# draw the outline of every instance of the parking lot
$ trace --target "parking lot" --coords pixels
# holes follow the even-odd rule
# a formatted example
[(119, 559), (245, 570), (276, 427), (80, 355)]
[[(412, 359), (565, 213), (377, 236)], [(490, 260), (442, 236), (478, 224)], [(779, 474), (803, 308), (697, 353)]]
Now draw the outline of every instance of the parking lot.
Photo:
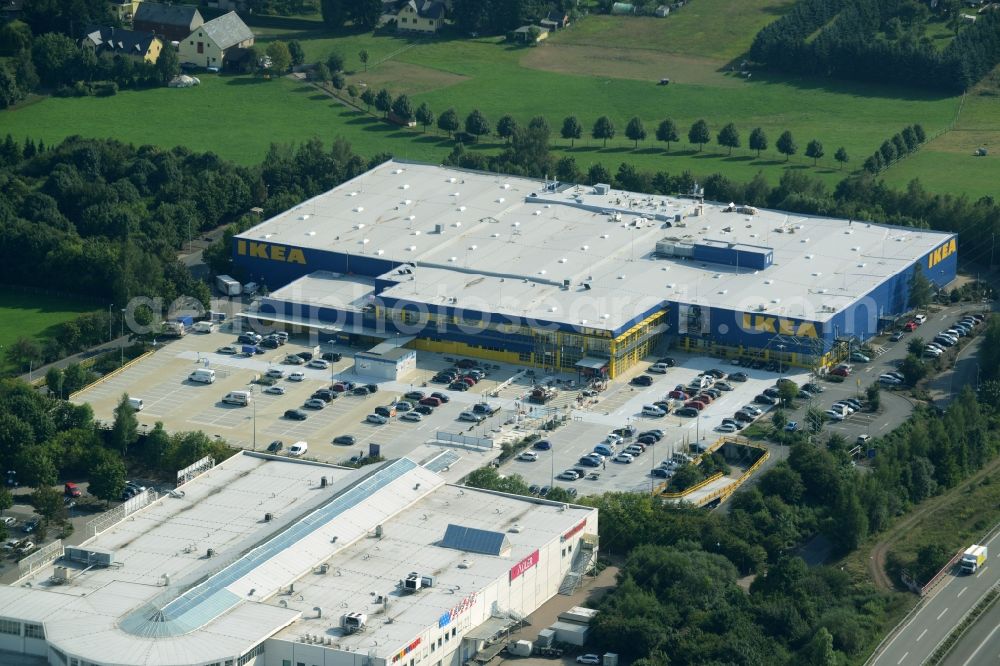
[[(378, 443), (384, 457), (436, 453), (442, 446), (426, 447), (442, 432), (480, 437), (519, 438), (553, 415), (565, 419), (567, 424), (548, 434), (553, 446), (533, 463), (510, 461), (500, 473), (519, 472), (531, 483), (549, 485), (554, 475), (571, 466), (614, 428), (634, 424), (638, 429), (661, 428), (667, 436), (633, 464), (608, 463), (596, 481), (576, 482), (581, 494), (611, 490), (644, 490), (650, 487), (649, 469), (676, 450), (686, 450), (690, 442), (715, 440), (714, 426), (778, 379), (777, 373), (749, 369), (749, 381), (736, 384), (695, 418), (641, 416), (643, 405), (661, 399), (678, 384), (687, 384), (697, 373), (719, 365), (716, 359), (676, 355), (677, 367), (655, 377), (651, 387), (634, 387), (627, 382), (650, 366), (642, 362), (595, 397), (584, 397), (579, 376), (547, 374), (517, 366), (489, 363), (489, 375), (465, 393), (428, 382), (438, 370), (451, 366), (454, 359), (428, 352), (418, 352), (418, 367), (401, 381), (376, 381), (379, 391), (366, 397), (343, 394), (319, 410), (304, 409), (306, 420), (285, 419), (285, 410), (300, 409), (315, 391), (341, 379), (364, 383), (374, 380), (353, 374), (353, 348), (337, 347), (344, 357), (325, 370), (281, 364), (286, 355), (307, 349), (294, 338), (286, 345), (251, 357), (216, 353), (216, 349), (234, 343), (235, 335), (226, 331), (207, 334), (191, 334), (169, 343), (142, 361), (74, 396), (74, 402), (90, 402), (98, 419), (112, 421), (114, 408), (123, 393), (143, 400), (145, 408), (136, 415), (148, 427), (161, 420), (169, 431), (201, 430), (241, 447), (263, 450), (275, 439), (283, 442), (285, 449), (300, 439), (309, 442), (308, 457), (339, 463), (368, 450), (369, 443)], [(365, 421), (377, 405), (388, 405), (412, 390), (444, 392), (452, 399), (418, 422), (408, 422), (396, 416), (383, 426)], [(273, 368), (304, 373), (303, 381), (278, 380), (285, 395), (266, 394), (251, 380)], [(501, 411), (479, 424), (458, 420), (458, 414), (488, 397)], [(544, 408), (525, 401), (535, 383), (549, 383), (560, 391)], [(250, 406), (227, 405), (222, 399), (230, 391), (247, 390), (253, 385), (254, 396)], [(487, 463), (499, 452), (479, 452), (467, 448), (458, 451), (471, 467)], [(210, 385), (190, 381), (187, 376), (199, 367), (215, 370), (216, 381)], [(332, 444), (334, 437), (353, 434), (357, 443), (350, 447)], [(784, 376), (803, 382), (797, 371)]]

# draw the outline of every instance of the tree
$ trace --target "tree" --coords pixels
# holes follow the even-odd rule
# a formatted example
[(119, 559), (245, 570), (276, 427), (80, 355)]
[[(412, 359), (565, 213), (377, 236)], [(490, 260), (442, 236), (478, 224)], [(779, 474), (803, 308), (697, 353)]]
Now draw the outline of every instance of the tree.
[(817, 434), (822, 431), (823, 426), (826, 420), (826, 416), (823, 411), (815, 408), (809, 408), (806, 413), (805, 419), (809, 432), (813, 434)]
[(849, 162), (849, 155), (844, 147), (839, 147), (835, 153), (834, 158), (840, 165), (841, 170), (845, 164)]
[(779, 137), (776, 144), (776, 147), (779, 153), (786, 155), (786, 162), (797, 152), (798, 148), (796, 143), (790, 131), (785, 130)]
[(488, 135), (491, 130), (490, 124), (486, 117), (477, 109), (476, 109), (468, 115), (465, 121), (465, 130), (467, 133), (477, 137)]
[(880, 407), (881, 393), (880, 387), (877, 383), (873, 383), (866, 388), (866, 398), (868, 405), (870, 411), (874, 412), (878, 411)]
[(771, 422), (775, 431), (781, 431), (788, 422), (788, 418), (786, 412), (780, 408), (773, 411), (771, 415)]
[(575, 146), (575, 140), (581, 138), (582, 134), (582, 127), (578, 120), (575, 116), (569, 116), (564, 118), (561, 130), (561, 138), (571, 140), (571, 147)]
[(305, 60), (305, 52), (299, 40), (290, 40), (287, 45), (291, 60), (292, 66), (298, 66), (304, 64)]
[(367, 67), (369, 60), (369, 52), (365, 49), (360, 49), (358, 56), (360, 61), (364, 67), (364, 71), (367, 72)]
[(505, 115), (497, 122), (496, 129), (496, 133), (498, 137), (505, 139), (505, 141), (509, 143), (509, 141), (517, 127), (517, 124), (514, 118), (510, 115)]
[(899, 366), (899, 370), (903, 374), (905, 383), (910, 386), (913, 386), (927, 375), (927, 367), (917, 355), (909, 354)]
[(369, 30), (373, 29), (377, 24), (383, 9), (381, 0), (352, 0), (348, 6), (349, 14), (351, 19), (355, 25), (363, 28)]
[(58, 398), (63, 398), (63, 393), (64, 375), (62, 370), (52, 366), (46, 373), (46, 385), (50, 392)]
[(701, 152), (705, 144), (709, 143), (710, 139), (710, 132), (707, 122), (703, 119), (699, 119), (689, 128), (688, 137), (689, 143), (696, 144), (699, 146), (699, 152)]
[(32, 58), (42, 83), (48, 86), (55, 87), (72, 78), (80, 51), (73, 39), (63, 34), (50, 33), (37, 36), (32, 45)]
[(314, 70), (314, 78), (324, 84), (330, 81), (332, 77), (332, 74), (328, 66), (324, 63), (319, 63)]
[(909, 354), (920, 356), (923, 352), (925, 348), (925, 340), (921, 337), (917, 336), (910, 339), (907, 344), (907, 350)]
[(779, 393), (779, 398), (782, 405), (788, 407), (792, 406), (793, 403), (799, 392), (799, 386), (794, 382), (787, 379), (779, 379), (777, 386)]
[(627, 138), (634, 141), (634, 148), (637, 148), (638, 142), (646, 139), (647, 133), (640, 118), (634, 117), (630, 119), (627, 125), (625, 133)]
[(369, 113), (371, 108), (375, 103), (375, 94), (371, 88), (365, 88), (365, 90), (361, 92), (360, 99), (366, 104), (366, 109)]
[(0, 55), (13, 56), (31, 48), (32, 32), (30, 27), (22, 21), (18, 20), (13, 20), (0, 27)]
[(912, 126), (915, 135), (917, 139), (918, 144), (923, 144), (926, 140), (926, 135), (924, 130), (920, 124), (916, 124)]
[(579, 181), (581, 175), (577, 166), (575, 158), (571, 156), (567, 156), (560, 159), (556, 166), (556, 176), (559, 181), (574, 183)]
[(41, 349), (37, 342), (32, 339), (21, 336), (7, 349), (6, 356), (9, 362), (20, 368), (29, 369), (41, 359)]
[(25, 97), (24, 91), (19, 87), (18, 82), (15, 76), (6, 65), (0, 63), (0, 109), (4, 109), (12, 106)]
[(346, 9), (341, 0), (320, 0), (320, 7), (323, 21), (326, 26), (330, 28), (337, 28), (342, 27), (346, 19)]
[(113, 500), (117, 500), (125, 489), (126, 481), (126, 471), (124, 463), (118, 457), (107, 456), (90, 470), (89, 485), (88, 487), (90, 494), (109, 503)]
[(673, 120), (668, 118), (661, 121), (658, 126), (656, 132), (656, 140), (667, 143), (667, 151), (669, 154), (671, 142), (680, 141), (677, 127)]
[(112, 445), (124, 455), (128, 447), (138, 439), (138, 422), (135, 412), (129, 401), (129, 395), (124, 393), (114, 411), (114, 421), (110, 436)]
[(292, 59), (288, 46), (282, 41), (278, 40), (268, 44), (265, 50), (266, 55), (271, 59), (271, 69), (279, 74), (283, 74), (287, 72), (291, 65)]
[(768, 140), (766, 134), (762, 128), (758, 127), (752, 130), (749, 137), (749, 147), (757, 152), (757, 156), (759, 159), (761, 151), (766, 150), (768, 146)]
[(592, 135), (594, 139), (603, 139), (603, 146), (606, 148), (607, 140), (613, 138), (615, 134), (615, 130), (612, 120), (607, 116), (601, 116), (595, 123), (592, 130)]
[(0, 515), (2, 515), (4, 511), (9, 510), (13, 505), (13, 496), (9, 489), (4, 486), (0, 486)]
[(932, 285), (923, 273), (920, 263), (915, 263), (914, 268), (909, 281), (908, 303), (908, 307), (912, 309), (917, 309), (926, 308), (931, 302), (933, 295)]
[(326, 61), (327, 66), (331, 72), (338, 72), (344, 70), (344, 58), (339, 52), (333, 52), (328, 57)]
[(894, 145), (890, 140), (886, 140), (880, 145), (879, 152), (883, 159), (885, 166), (889, 166), (898, 156)]
[(154, 66), (158, 79), (161, 83), (166, 84), (180, 73), (180, 63), (177, 49), (170, 44), (164, 44)]
[(733, 123), (727, 123), (717, 135), (717, 142), (721, 145), (729, 148), (729, 156), (732, 152), (732, 149), (740, 147), (741, 141), (738, 130)]
[(822, 143), (814, 138), (807, 144), (806, 153), (805, 151), (806, 156), (814, 159), (814, 166), (816, 166), (818, 159), (825, 155)]
[(908, 152), (914, 151), (920, 145), (913, 127), (914, 126), (908, 126), (900, 133)]
[(381, 88), (375, 96), (374, 104), (375, 108), (383, 113), (383, 117), (387, 117), (390, 110), (391, 110), (393, 99), (391, 95), (387, 89)]
[(542, 133), (547, 137), (551, 134), (551, 129), (545, 117), (540, 115), (532, 117), (529, 121), (528, 128), (540, 131)]
[(398, 119), (408, 123), (414, 119), (414, 112), (410, 101), (407, 95), (403, 94), (398, 97), (393, 101), (392, 108), (392, 112), (396, 117)]
[(460, 127), (458, 115), (454, 108), (448, 108), (438, 119), (437, 124), (438, 128), (446, 132), (451, 137)]
[(415, 113), (416, 121), (422, 125), (424, 133), (426, 131), (427, 127), (433, 124), (435, 120), (434, 114), (424, 101), (418, 108)]
[(601, 164), (597, 163), (589, 167), (587, 174), (587, 181), (589, 184), (604, 183), (610, 183), (612, 179), (611, 173)]
[(820, 627), (811, 640), (802, 649), (798, 655), (802, 660), (802, 663), (807, 663), (816, 666), (837, 666), (840, 662), (836, 652), (833, 647), (833, 638), (829, 631), (824, 627)]
[(50, 485), (46, 485), (37, 488), (32, 495), (32, 502), (37, 513), (42, 517), (46, 524), (59, 523), (66, 519), (66, 510), (61, 493)]

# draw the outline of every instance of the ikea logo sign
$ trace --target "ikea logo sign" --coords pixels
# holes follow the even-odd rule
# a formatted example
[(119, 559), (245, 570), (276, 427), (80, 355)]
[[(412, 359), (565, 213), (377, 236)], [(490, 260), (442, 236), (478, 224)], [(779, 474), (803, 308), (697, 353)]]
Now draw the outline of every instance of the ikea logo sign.
[(298, 248), (290, 248), (286, 246), (243, 240), (237, 240), (237, 254), (254, 258), (293, 263), (305, 265), (306, 261), (302, 250)]
[(794, 320), (768, 316), (743, 313), (742, 327), (745, 331), (778, 334), (801, 337), (818, 338), (814, 323), (809, 322), (798, 322)]
[(933, 251), (928, 256), (928, 269), (932, 268), (939, 263), (948, 257), (957, 252), (957, 248), (956, 239), (953, 238)]

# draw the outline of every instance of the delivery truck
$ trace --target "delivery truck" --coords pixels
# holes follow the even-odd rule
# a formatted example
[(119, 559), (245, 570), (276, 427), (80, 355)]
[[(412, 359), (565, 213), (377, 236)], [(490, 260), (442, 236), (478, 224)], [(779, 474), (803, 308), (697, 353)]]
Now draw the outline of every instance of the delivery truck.
[(218, 275), (216, 278), (216, 286), (219, 292), (228, 296), (238, 296), (241, 294), (242, 290), (241, 284), (236, 280), (230, 276), (226, 275)]
[(972, 545), (964, 552), (960, 562), (962, 573), (972, 574), (979, 570), (985, 562), (987, 558), (987, 546), (983, 545)]

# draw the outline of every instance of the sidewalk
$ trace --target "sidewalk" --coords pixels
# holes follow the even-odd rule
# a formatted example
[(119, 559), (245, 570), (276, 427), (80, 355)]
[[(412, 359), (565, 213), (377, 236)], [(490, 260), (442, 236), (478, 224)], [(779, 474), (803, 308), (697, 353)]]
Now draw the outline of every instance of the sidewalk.
[(33, 380), (43, 379), (50, 368), (54, 368), (65, 369), (68, 365), (92, 358), (110, 350), (116, 350), (129, 344), (128, 336), (123, 336), (59, 360), (52, 363), (33, 368), (31, 372), (20, 375), (19, 379), (26, 382)]

